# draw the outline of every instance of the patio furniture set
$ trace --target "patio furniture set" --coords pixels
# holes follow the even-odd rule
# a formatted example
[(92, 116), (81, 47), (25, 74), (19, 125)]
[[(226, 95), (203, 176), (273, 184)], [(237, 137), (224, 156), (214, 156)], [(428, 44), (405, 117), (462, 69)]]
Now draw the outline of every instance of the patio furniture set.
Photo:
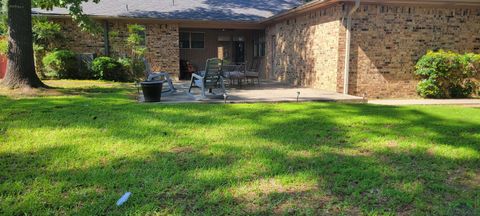
[[(254, 62), (250, 68), (247, 68), (247, 64), (244, 63), (236, 65), (225, 65), (223, 60), (217, 58), (207, 59), (205, 70), (192, 74), (191, 80), (188, 91), (188, 94), (192, 94), (192, 88), (199, 88), (201, 91), (201, 98), (206, 98), (207, 94), (216, 95), (213, 91), (215, 89), (220, 89), (223, 96), (226, 97), (226, 93), (225, 82), (228, 81), (230, 85), (234, 85), (236, 81), (240, 87), (244, 81), (248, 83), (249, 79), (254, 85), (256, 80), (258, 84), (260, 84), (258, 68), (259, 62)], [(141, 83), (145, 102), (159, 102), (161, 99), (161, 94), (166, 93), (170, 94), (177, 91), (174, 86), (172, 80), (167, 72), (152, 72), (151, 67), (145, 59), (144, 61), (146, 72), (146, 81)], [(163, 84), (168, 84), (167, 90), (163, 91)]]

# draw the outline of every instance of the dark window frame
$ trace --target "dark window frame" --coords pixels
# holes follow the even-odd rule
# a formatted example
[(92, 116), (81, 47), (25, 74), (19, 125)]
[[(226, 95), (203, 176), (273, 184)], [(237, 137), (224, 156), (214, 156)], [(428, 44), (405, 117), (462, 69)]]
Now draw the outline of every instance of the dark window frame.
[(253, 42), (254, 44), (254, 51), (253, 56), (256, 57), (265, 57), (266, 51), (266, 43), (264, 34), (261, 34), (256, 36)]
[[(205, 49), (205, 32), (195, 32), (183, 31), (179, 33), (179, 45), (180, 49)], [(192, 34), (195, 34), (202, 35), (203, 39), (201, 42), (200, 40), (194, 41), (192, 39)], [(188, 39), (184, 40), (180, 40), (182, 39), (182, 34), (188, 34)], [(200, 47), (192, 47), (194, 46), (193, 44), (196, 43), (202, 44), (202, 46)], [(185, 42), (189, 43), (187, 44), (189, 45), (185, 47)]]

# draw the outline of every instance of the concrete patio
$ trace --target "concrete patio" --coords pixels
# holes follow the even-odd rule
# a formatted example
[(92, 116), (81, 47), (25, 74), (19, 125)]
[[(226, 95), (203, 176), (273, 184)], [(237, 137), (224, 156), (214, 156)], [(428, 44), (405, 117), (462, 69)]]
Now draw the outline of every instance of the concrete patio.
[[(262, 102), (266, 103), (285, 102), (296, 102), (298, 93), (299, 93), (298, 102), (316, 101), (354, 103), (365, 103), (363, 98), (354, 96), (346, 95), (334, 92), (311, 88), (299, 87), (294, 87), (283, 83), (272, 81), (261, 81), (260, 84), (244, 84), (240, 86), (236, 85), (227, 86), (227, 103), (253, 103)], [(225, 103), (223, 95), (218, 91), (216, 96), (213, 95), (203, 99), (200, 96), (200, 91), (198, 88), (194, 88), (191, 95), (188, 93), (188, 89), (190, 82), (186, 81), (173, 83), (177, 89), (177, 92), (170, 94), (162, 94), (162, 103)], [(142, 92), (139, 96), (140, 103), (144, 101)]]
[(371, 104), (379, 105), (398, 106), (421, 105), (456, 105), (463, 106), (480, 107), (480, 99), (384, 99), (382, 100), (369, 100), (368, 103)]

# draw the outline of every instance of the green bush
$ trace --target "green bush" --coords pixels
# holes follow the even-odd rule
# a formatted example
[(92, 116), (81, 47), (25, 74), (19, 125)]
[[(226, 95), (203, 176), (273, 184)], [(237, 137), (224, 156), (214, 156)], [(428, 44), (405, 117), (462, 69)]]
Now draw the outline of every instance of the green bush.
[(7, 38), (3, 37), (1, 37), (0, 40), (0, 54), (5, 55), (7, 55), (8, 51), (8, 42)]
[(133, 64), (134, 64), (132, 59), (127, 57), (122, 57), (124, 58), (119, 58), (118, 61), (122, 66), (125, 72), (127, 73), (133, 69)]
[(417, 91), (420, 96), (424, 98), (444, 98), (445, 96), (444, 92), (443, 92), (433, 79), (425, 79), (421, 81), (420, 82), (417, 87)]
[(123, 68), (124, 68), (127, 81), (138, 81), (144, 78), (145, 74), (145, 67), (144, 62), (138, 59), (126, 58), (120, 58), (118, 61), (122, 64)]
[(480, 68), (480, 55), (471, 53), (464, 54), (460, 54), (449, 51), (448, 52), (441, 50), (436, 52), (430, 51), (419, 60), (416, 65), (416, 73), (422, 80), (417, 87), (417, 91), (420, 96), (427, 98), (466, 98), (477, 92), (478, 86), (474, 79), (478, 73)]
[(113, 81), (128, 81), (128, 79), (127, 75), (123, 66), (120, 62), (112, 58), (108, 57), (97, 57), (92, 63), (92, 67), (91, 67), (93, 74), (95, 78)]
[(71, 51), (67, 50), (60, 50), (49, 53), (44, 57), (42, 61), (45, 67), (45, 74), (47, 78), (71, 79), (80, 79), (85, 78), (85, 75), (80, 74), (78, 70), (79, 64), (75, 53)]
[(46, 77), (45, 73), (45, 67), (42, 62), (44, 57), (45, 57), (46, 53), (56, 50), (56, 48), (61, 47), (65, 39), (62, 33), (62, 29), (60, 24), (49, 21), (44, 17), (36, 17), (32, 19), (33, 46), (35, 54), (35, 66), (37, 74), (41, 77)]

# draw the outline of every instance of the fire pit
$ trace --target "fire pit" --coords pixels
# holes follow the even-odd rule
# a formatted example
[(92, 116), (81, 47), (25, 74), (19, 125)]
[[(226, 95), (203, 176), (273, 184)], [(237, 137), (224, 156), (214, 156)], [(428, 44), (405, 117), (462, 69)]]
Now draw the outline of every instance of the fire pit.
[(159, 102), (161, 101), (161, 97), (163, 85), (163, 81), (149, 81), (145, 82), (142, 82), (140, 83), (141, 85), (144, 97), (144, 101), (147, 102)]

